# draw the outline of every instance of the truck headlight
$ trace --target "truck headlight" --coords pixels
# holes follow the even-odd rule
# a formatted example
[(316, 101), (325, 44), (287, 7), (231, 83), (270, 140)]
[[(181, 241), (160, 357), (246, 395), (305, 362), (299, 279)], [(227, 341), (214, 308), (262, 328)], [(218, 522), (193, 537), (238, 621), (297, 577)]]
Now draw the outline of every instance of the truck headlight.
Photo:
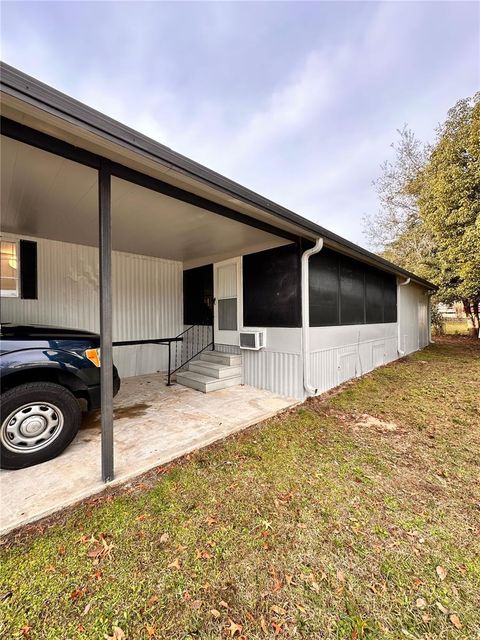
[(101, 367), (100, 348), (91, 348), (93, 349), (88, 349), (85, 351), (85, 355), (87, 359), (93, 363), (96, 367)]

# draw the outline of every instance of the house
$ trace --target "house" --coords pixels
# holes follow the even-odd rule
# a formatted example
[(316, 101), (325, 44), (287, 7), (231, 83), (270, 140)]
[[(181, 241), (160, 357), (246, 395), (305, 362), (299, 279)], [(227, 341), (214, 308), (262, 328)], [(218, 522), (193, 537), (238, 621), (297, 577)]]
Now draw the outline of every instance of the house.
[(111, 369), (112, 356), (123, 378), (159, 371), (176, 372), (177, 381), (204, 391), (242, 383), (300, 399), (323, 392), (343, 382), (428, 345), (430, 336), (429, 301), (434, 285), (150, 139), (3, 63), (1, 67), (1, 139), (2, 321), (57, 324), (100, 331), (102, 350), (102, 422), (104, 479), (112, 479), (113, 469)]

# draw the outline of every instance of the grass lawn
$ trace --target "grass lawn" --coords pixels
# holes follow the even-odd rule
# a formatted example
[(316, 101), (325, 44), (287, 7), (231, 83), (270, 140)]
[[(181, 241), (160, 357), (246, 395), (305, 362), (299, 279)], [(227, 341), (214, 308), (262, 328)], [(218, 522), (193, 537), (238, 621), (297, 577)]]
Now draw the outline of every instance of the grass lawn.
[(438, 344), (345, 386), (340, 393), (308, 401), (302, 406), (163, 469), (154, 470), (131, 485), (92, 500), (7, 539), (2, 546), (0, 590), (0, 638), (61, 639), (158, 639), (231, 638), (238, 639), (289, 638), (327, 639), (478, 638), (480, 633), (480, 341), (450, 337), (436, 340)]
[(468, 335), (468, 323), (466, 318), (459, 319), (446, 319), (444, 322), (444, 331), (446, 335), (461, 335), (465, 336)]

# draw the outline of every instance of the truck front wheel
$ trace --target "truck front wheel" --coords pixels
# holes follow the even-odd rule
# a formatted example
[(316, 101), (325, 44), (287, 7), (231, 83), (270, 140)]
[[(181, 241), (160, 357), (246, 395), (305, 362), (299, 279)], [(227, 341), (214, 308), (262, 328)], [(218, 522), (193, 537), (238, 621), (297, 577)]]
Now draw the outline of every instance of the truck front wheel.
[(44, 462), (57, 456), (71, 443), (78, 431), (81, 420), (81, 411), (77, 400), (69, 390), (57, 384), (45, 382), (23, 384), (8, 390), (2, 394), (0, 417), (1, 421), (0, 434), (0, 466), (4, 469), (20, 469)]

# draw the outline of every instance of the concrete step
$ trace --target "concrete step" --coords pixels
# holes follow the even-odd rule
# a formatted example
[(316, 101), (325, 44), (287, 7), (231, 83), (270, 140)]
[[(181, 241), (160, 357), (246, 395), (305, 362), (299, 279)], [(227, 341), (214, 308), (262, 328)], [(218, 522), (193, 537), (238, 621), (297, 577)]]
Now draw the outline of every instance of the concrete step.
[(242, 358), (241, 355), (225, 353), (217, 351), (205, 351), (200, 354), (199, 359), (208, 362), (212, 362), (225, 365), (230, 365), (241, 366), (242, 362)]
[(192, 360), (188, 365), (188, 370), (218, 379), (222, 379), (241, 375), (242, 371), (242, 367), (239, 365), (232, 365), (222, 364), (215, 362), (211, 362), (203, 360)]
[(205, 393), (229, 387), (235, 386), (241, 383), (241, 377), (240, 375), (227, 378), (215, 378), (191, 371), (178, 371), (176, 378), (178, 383)]

